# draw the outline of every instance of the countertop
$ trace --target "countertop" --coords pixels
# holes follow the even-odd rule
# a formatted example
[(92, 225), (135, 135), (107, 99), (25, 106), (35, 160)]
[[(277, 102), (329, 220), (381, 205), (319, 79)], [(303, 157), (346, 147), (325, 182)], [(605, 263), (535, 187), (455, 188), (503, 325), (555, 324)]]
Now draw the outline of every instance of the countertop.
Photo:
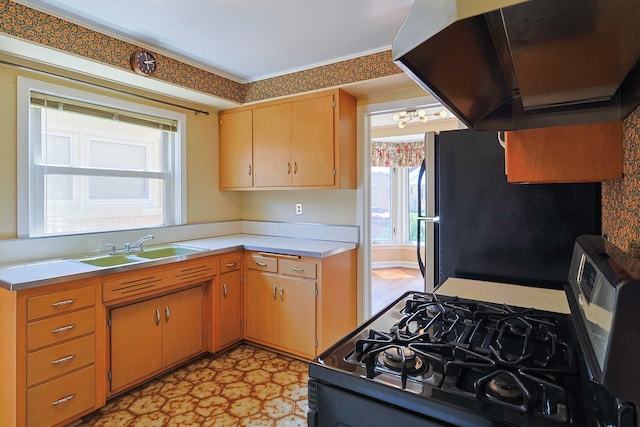
[(454, 296), (488, 302), (497, 303), (504, 303), (510, 305), (526, 308), (532, 308), (566, 314), (570, 314), (570, 311), (565, 291), (532, 287), (501, 283), (455, 278), (449, 278), (439, 286), (434, 293), (449, 296)]
[[(200, 257), (214, 255), (241, 249), (323, 258), (356, 248), (355, 243), (345, 242), (303, 239), (245, 234), (230, 235), (192, 240), (171, 242), (173, 244), (202, 249), (204, 250), (194, 254), (177, 256), (111, 267), (97, 267), (74, 260), (84, 255), (79, 255), (58, 259), (45, 260), (34, 262), (0, 267), (0, 288), (12, 291), (16, 291), (30, 288), (125, 271), (133, 271), (137, 269), (166, 264)], [(95, 253), (84, 256), (96, 256), (101, 254)]]

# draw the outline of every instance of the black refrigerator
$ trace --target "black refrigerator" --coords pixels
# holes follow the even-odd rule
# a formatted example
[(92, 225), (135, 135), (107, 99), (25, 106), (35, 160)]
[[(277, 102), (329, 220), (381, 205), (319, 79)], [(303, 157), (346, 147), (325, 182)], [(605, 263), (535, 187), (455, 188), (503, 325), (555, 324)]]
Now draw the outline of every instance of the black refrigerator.
[(455, 130), (435, 134), (429, 133), (425, 136), (426, 156), (419, 182), (418, 225), (419, 232), (417, 254), (428, 292), (450, 277), (455, 277), (560, 289), (567, 281), (570, 259), (574, 242), (577, 236), (583, 234), (601, 234), (601, 183), (543, 184), (508, 184), (505, 173), (505, 154), (496, 132), (483, 132), (468, 130)]

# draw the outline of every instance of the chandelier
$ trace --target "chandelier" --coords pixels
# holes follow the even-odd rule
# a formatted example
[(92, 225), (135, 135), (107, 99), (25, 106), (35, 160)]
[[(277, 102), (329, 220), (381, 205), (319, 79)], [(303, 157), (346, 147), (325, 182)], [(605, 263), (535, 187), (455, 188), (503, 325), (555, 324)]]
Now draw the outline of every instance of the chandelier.
[(448, 113), (445, 109), (437, 112), (431, 113), (427, 113), (427, 111), (423, 109), (417, 110), (403, 111), (393, 115), (393, 121), (401, 121), (397, 124), (399, 128), (404, 128), (408, 122), (409, 122), (417, 118), (420, 122), (424, 123), (428, 121), (428, 117), (430, 116), (442, 118), (446, 117)]

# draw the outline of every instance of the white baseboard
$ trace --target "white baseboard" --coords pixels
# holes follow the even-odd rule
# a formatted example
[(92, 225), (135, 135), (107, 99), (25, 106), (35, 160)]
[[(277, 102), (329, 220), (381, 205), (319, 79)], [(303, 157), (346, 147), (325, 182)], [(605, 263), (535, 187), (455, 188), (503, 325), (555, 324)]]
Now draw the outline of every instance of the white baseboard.
[(418, 269), (419, 267), (416, 262), (402, 261), (388, 261), (386, 262), (372, 262), (371, 268), (374, 269), (392, 268), (396, 267), (407, 268)]

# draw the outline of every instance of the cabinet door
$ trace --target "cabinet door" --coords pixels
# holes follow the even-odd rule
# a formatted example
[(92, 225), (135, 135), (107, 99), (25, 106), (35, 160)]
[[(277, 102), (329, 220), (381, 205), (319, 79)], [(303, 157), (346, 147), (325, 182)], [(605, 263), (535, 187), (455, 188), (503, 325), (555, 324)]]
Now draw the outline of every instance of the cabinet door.
[(219, 294), (219, 313), (220, 319), (219, 326), (220, 330), (219, 332), (220, 346), (223, 347), (241, 339), (242, 337), (242, 311), (241, 278), (242, 274), (241, 270), (228, 272), (220, 275), (219, 284), (220, 289)]
[(145, 376), (161, 369), (162, 365), (161, 322), (160, 299), (156, 298), (111, 310), (111, 369), (112, 373), (111, 386), (111, 391), (117, 390)]
[(162, 361), (164, 367), (201, 352), (203, 348), (202, 329), (202, 292), (200, 286), (164, 296), (162, 300), (162, 325), (163, 329), (162, 344)]
[(233, 188), (251, 188), (253, 184), (252, 143), (253, 133), (252, 118), (252, 110), (245, 110), (242, 111), (226, 113), (220, 115), (219, 145), (219, 186), (222, 189)]
[(278, 344), (278, 300), (276, 299), (278, 294), (277, 276), (272, 274), (265, 273), (255, 270), (248, 270), (246, 287), (247, 337), (253, 339), (274, 344)]
[(334, 159), (334, 103), (333, 94), (320, 97), (309, 99), (292, 103), (292, 151), (293, 173), (292, 181), (294, 186), (333, 186), (335, 178), (334, 173), (335, 166)]
[(279, 315), (279, 344), (283, 347), (311, 356), (315, 356), (316, 324), (316, 287), (315, 281), (302, 280), (284, 277), (279, 277), (280, 285), (278, 299), (280, 304)]
[(282, 187), (291, 185), (292, 166), (291, 161), (291, 103), (282, 104), (258, 108), (254, 109), (254, 165), (255, 171), (254, 182), (256, 187)]

